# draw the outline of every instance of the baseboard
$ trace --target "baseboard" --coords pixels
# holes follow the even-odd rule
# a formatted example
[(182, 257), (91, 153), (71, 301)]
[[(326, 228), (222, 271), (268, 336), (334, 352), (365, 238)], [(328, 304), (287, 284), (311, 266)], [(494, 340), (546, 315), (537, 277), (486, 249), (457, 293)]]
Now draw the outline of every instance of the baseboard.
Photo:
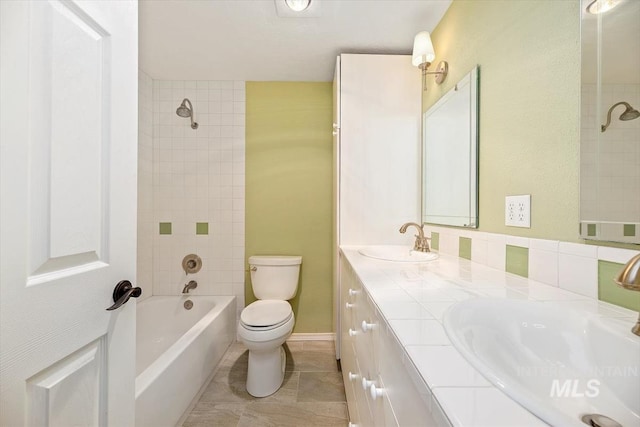
[(286, 341), (335, 341), (335, 333), (293, 333)]

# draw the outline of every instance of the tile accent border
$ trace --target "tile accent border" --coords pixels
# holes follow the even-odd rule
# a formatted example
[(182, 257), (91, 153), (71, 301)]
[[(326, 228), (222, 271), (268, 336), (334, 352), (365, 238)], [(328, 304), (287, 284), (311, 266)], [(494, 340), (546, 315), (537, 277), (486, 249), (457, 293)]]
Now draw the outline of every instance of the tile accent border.
[(209, 233), (209, 226), (208, 222), (197, 222), (196, 225), (196, 235), (208, 235)]
[(636, 311), (640, 311), (640, 293), (622, 288), (618, 286), (614, 283), (614, 278), (622, 268), (623, 264), (600, 260), (598, 262), (598, 299), (604, 301)]
[(159, 234), (162, 235), (171, 235), (172, 233), (172, 223), (170, 222), (160, 222), (159, 225)]
[(507, 243), (506, 249), (505, 267), (506, 271), (524, 277), (528, 277), (529, 265), (529, 249), (524, 247), (508, 245)]
[(463, 237), (459, 237), (459, 257), (464, 258), (470, 260), (472, 259), (472, 240), (469, 238)]
[(640, 223), (605, 222), (589, 221), (582, 221), (580, 224), (580, 234), (583, 239), (590, 240), (596, 238), (600, 240), (611, 241), (635, 244), (640, 244)]
[[(521, 237), (425, 224), (425, 233), (432, 238), (432, 248), (442, 253), (459, 257), (500, 270), (505, 271), (590, 298), (603, 301), (634, 310), (640, 310), (640, 293), (636, 293), (619, 288), (612, 282), (615, 276), (625, 263), (640, 252), (640, 245), (637, 249), (626, 249), (560, 241)], [(586, 223), (580, 228), (586, 233)], [(623, 229), (622, 224), (618, 224), (621, 234)], [(440, 242), (448, 243), (440, 246)]]

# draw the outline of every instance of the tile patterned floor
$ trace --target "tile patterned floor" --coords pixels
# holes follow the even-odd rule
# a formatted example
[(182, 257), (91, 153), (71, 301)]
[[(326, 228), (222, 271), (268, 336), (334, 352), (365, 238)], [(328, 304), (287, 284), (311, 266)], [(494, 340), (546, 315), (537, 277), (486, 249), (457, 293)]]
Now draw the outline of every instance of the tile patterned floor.
[(183, 427), (235, 426), (239, 427), (296, 426), (348, 426), (348, 418), (344, 386), (335, 357), (335, 349), (333, 341), (304, 341), (285, 344), (287, 359), (286, 371), (283, 386), (273, 395), (263, 398), (255, 398), (246, 392), (245, 385), (247, 368), (248, 352), (242, 343), (234, 343), (224, 356), (212, 380), (183, 424)]

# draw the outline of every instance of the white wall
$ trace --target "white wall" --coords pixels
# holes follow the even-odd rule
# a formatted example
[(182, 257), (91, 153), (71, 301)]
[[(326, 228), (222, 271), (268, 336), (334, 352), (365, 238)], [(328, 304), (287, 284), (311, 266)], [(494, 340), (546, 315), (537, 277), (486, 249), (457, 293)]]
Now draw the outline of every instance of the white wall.
[(153, 292), (152, 258), (153, 250), (153, 233), (157, 227), (153, 228), (153, 184), (152, 180), (153, 176), (153, 80), (141, 70), (139, 70), (138, 81), (138, 200), (137, 253), (137, 276), (136, 285), (143, 288), (143, 294), (141, 299), (151, 296)]
[(413, 244), (414, 229), (403, 236), (398, 230), (404, 222), (420, 222), (420, 211), (421, 145), (420, 141), (421, 117), (421, 88), (420, 71), (411, 65), (411, 57), (407, 55), (376, 55), (342, 54), (340, 65), (340, 209), (339, 216), (340, 228), (338, 240), (339, 245), (356, 244)]
[[(141, 191), (139, 199), (146, 202), (149, 196), (152, 201), (152, 213), (146, 217), (142, 209), (140, 219), (152, 228), (152, 256), (147, 259), (146, 254), (139, 254), (139, 271), (151, 270), (154, 295), (179, 295), (188, 280), (197, 280), (198, 288), (191, 292), (196, 295), (236, 295), (239, 309), (244, 306), (244, 220), (245, 148), (245, 81), (163, 81), (153, 80), (152, 186)], [(199, 254), (203, 261), (202, 271), (194, 275), (186, 276), (181, 265), (183, 257), (191, 253)], [(177, 116), (176, 110), (184, 98), (189, 98), (194, 107), (195, 119), (199, 124), (197, 131), (190, 128), (190, 120)], [(196, 234), (196, 223), (208, 223), (208, 234)], [(160, 234), (160, 223), (171, 223), (171, 234)], [(143, 237), (143, 245), (139, 245), (139, 251), (147, 251)], [(146, 136), (140, 140), (141, 147)]]

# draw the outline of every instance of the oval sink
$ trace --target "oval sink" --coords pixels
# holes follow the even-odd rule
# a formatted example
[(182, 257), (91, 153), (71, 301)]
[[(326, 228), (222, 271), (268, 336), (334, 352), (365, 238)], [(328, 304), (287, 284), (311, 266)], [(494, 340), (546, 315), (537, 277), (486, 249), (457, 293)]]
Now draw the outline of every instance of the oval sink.
[(575, 311), (550, 307), (541, 302), (494, 299), (475, 299), (457, 303), (449, 309), (444, 318), (445, 329), (453, 344), (467, 360), (493, 384), (535, 415), (553, 426), (586, 426), (580, 419), (588, 414), (601, 414), (616, 421), (623, 426), (640, 426), (640, 338), (602, 319)]
[(360, 249), (359, 253), (368, 257), (382, 260), (398, 262), (427, 262), (438, 258), (437, 254), (430, 252), (425, 252), (415, 251), (411, 248), (406, 246), (381, 245), (379, 246), (368, 246)]

